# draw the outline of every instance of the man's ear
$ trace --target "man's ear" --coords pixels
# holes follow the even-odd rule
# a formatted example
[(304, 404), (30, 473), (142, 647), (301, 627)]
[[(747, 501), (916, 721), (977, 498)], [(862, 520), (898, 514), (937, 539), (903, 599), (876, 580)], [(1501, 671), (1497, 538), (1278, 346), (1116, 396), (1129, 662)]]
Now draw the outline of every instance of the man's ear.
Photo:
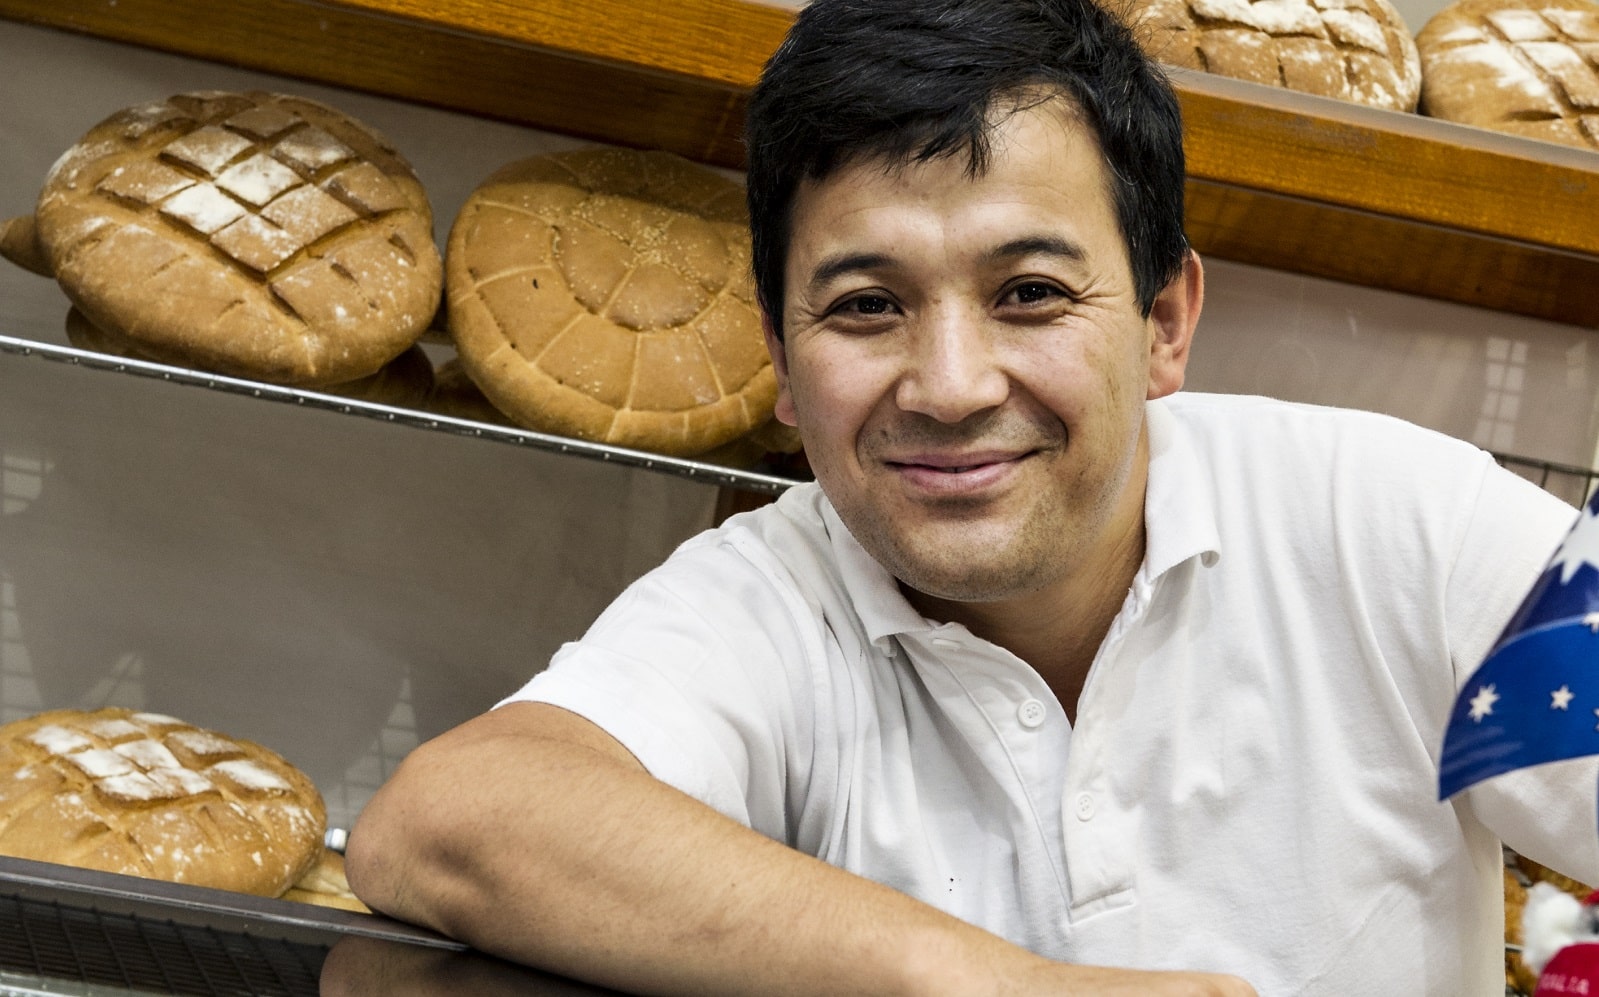
[(789, 376), (785, 345), (779, 336), (769, 315), (763, 309), (762, 314), (762, 328), (767, 348), (771, 357), (778, 385), (778, 393), (774, 415), (780, 422), (790, 426), (797, 426), (793, 402), (789, 384)]
[(1147, 321), (1151, 336), (1151, 349), (1148, 399), (1155, 399), (1174, 393), (1182, 387), (1194, 332), (1201, 312), (1204, 293), (1203, 268), (1197, 253), (1189, 249), (1181, 272), (1157, 295)]

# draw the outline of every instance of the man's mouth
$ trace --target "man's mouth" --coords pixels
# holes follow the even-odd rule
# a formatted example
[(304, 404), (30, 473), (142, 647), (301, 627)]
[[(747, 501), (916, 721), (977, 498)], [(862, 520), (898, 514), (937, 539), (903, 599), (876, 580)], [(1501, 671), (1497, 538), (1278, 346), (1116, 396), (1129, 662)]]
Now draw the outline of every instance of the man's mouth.
[(886, 460), (887, 465), (921, 469), (944, 473), (958, 474), (994, 465), (1014, 462), (1026, 458), (1032, 451), (1011, 452), (1007, 451), (955, 457), (942, 457), (918, 455)]

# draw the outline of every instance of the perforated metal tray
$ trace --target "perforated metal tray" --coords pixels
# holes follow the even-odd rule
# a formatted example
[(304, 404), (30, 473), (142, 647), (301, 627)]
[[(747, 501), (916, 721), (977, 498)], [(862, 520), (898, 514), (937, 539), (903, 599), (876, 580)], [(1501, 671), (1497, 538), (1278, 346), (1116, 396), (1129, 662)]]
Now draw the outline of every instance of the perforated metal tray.
[(50, 995), (143, 997), (154, 994), (212, 997), (320, 997), (326, 994), (426, 994), (447, 992), (456, 997), (562, 997), (613, 993), (520, 967), (474, 952), (457, 942), (416, 927), (374, 915), (97, 872), (0, 856), (0, 997)]

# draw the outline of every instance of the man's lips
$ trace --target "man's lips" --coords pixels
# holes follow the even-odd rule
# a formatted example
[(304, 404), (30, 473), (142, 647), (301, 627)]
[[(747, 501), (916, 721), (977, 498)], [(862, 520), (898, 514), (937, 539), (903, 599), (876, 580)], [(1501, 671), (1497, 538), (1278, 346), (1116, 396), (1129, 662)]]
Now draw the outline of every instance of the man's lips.
[(967, 492), (989, 486), (1002, 480), (1030, 455), (1033, 451), (990, 451), (964, 454), (926, 454), (904, 455), (884, 460), (884, 464), (902, 480), (916, 488), (939, 492)]
[(884, 459), (885, 463), (894, 466), (921, 468), (948, 473), (960, 473), (991, 465), (1003, 464), (1023, 459), (1031, 454), (1030, 450), (1004, 450), (975, 452), (959, 454), (909, 454)]

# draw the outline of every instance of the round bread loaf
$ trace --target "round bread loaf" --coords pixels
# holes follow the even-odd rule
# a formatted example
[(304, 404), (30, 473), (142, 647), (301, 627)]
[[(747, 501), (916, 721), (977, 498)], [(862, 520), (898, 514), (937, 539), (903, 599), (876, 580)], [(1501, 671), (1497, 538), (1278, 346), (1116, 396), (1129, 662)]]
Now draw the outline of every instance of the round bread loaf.
[(152, 354), (213, 372), (297, 386), (324, 386), (369, 376), (416, 341), (437, 310), (443, 278), (426, 195), (407, 163), (383, 138), (336, 110), (303, 98), (264, 93), (199, 92), (128, 108), (97, 124), (55, 164), (42, 188), (35, 214), (38, 245), (65, 294), (97, 325), (122, 332)]
[(309, 778), (277, 754), (259, 745), (198, 728), (171, 717), (116, 708), (91, 711), (53, 710), (0, 727), (0, 854), (118, 873), (275, 897), (299, 881), (319, 859), (326, 822), (324, 803)]
[(356, 897), (348, 885), (343, 855), (324, 848), (317, 861), (308, 872), (282, 895), (281, 899), (316, 905), (370, 913), (370, 909)]
[(1518, 135), (1586, 148), (1599, 148), (1599, 5), (1587, 0), (1534, 0), (1525, 3), (1502, 0), (1460, 0), (1435, 14), (1416, 36), (1423, 68), (1422, 112), (1432, 117)]
[[(433, 392), (433, 367), (424, 349), (413, 344), (374, 373), (354, 381), (318, 387), (318, 391), (353, 399), (398, 407), (415, 408), (425, 407)], [(100, 328), (74, 307), (69, 309), (65, 325), (66, 337), (70, 345), (80, 349), (116, 356), (159, 363), (178, 363), (174, 360), (164, 360), (143, 344), (135, 343), (127, 335)]]
[(525, 428), (680, 456), (697, 456), (767, 421), (776, 401), (776, 380), (764, 345), (750, 270), (750, 242), (742, 186), (669, 153), (590, 148), (521, 160), (498, 171), (471, 194), (452, 228), (446, 252), (446, 289), (449, 326), (466, 372), (498, 410)]
[(1388, 0), (1134, 0), (1132, 19), (1142, 45), (1152, 57), (1169, 64), (1391, 110), (1411, 112), (1417, 107), (1422, 78), (1416, 46), (1402, 17)]

